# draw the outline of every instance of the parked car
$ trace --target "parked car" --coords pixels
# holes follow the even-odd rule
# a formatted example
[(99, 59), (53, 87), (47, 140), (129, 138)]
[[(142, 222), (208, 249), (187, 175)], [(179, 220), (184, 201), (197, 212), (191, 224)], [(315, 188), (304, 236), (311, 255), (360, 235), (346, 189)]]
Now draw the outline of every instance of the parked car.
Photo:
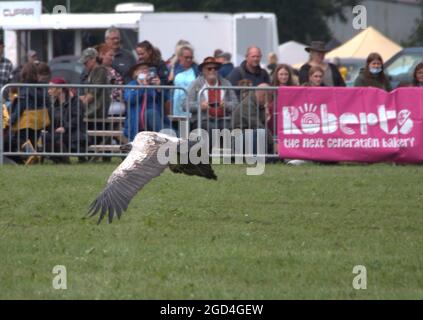
[(53, 59), (49, 62), (49, 65), (52, 73), (52, 77), (62, 77), (69, 83), (77, 84), (81, 82), (80, 81), (81, 75), (85, 68), (83, 64), (79, 63), (79, 56), (66, 55), (64, 56), (60, 56)]
[(413, 48), (408, 48), (404, 49), (398, 53), (390, 59), (385, 63), (385, 71), (389, 78), (393, 89), (398, 87), (400, 85), (406, 85), (411, 84), (413, 79), (413, 75), (415, 68), (419, 63), (423, 61), (423, 47), (415, 47)]

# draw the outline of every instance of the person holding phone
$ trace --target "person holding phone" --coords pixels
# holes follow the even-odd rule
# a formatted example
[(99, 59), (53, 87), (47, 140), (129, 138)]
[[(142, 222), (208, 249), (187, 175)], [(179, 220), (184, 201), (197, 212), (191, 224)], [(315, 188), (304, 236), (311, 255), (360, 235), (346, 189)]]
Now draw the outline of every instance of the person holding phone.
[(168, 85), (168, 80), (169, 72), (167, 68), (166, 63), (163, 61), (159, 50), (152, 45), (153, 44), (146, 40), (137, 44), (136, 49), (137, 54), (138, 58), (138, 63), (146, 63), (150, 64), (151, 68), (154, 69), (154, 73), (159, 77), (160, 81), (159, 85)]
[(145, 86), (160, 86), (160, 77), (151, 69), (151, 65), (147, 63), (139, 63), (130, 69), (133, 80), (127, 84), (130, 86), (137, 86), (137, 88), (126, 88), (123, 95), (127, 105), (127, 115), (124, 126), (124, 134), (131, 142), (139, 131), (154, 131), (158, 132), (164, 129), (173, 129), (171, 122), (164, 112), (164, 107), (162, 104), (162, 99), (163, 91), (158, 88), (149, 88)]

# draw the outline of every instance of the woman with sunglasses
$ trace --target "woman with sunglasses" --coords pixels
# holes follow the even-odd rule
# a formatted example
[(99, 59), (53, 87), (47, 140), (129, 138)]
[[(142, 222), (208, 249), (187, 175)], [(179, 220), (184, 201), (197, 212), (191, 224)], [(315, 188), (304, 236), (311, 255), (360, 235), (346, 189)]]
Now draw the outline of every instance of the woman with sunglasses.
[[(180, 47), (177, 54), (178, 60), (171, 72), (172, 79), (174, 87), (181, 87), (187, 89), (196, 78), (198, 77), (199, 73), (198, 67), (194, 60), (194, 51), (192, 47), (188, 44)], [(173, 99), (173, 116), (182, 116), (186, 114), (182, 105), (182, 104), (186, 97), (185, 91), (179, 90), (174, 90)]]

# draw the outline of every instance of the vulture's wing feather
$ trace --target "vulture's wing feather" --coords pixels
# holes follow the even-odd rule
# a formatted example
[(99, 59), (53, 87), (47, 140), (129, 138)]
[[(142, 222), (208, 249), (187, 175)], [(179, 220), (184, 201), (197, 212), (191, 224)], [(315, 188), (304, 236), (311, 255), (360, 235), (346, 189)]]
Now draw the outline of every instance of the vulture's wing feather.
[(100, 212), (98, 223), (100, 223), (106, 214), (108, 214), (108, 222), (111, 223), (115, 214), (120, 218), (123, 212), (127, 210), (129, 204), (133, 197), (147, 184), (154, 178), (160, 175), (166, 169), (167, 165), (163, 165), (158, 161), (157, 154), (160, 144), (150, 141), (142, 151), (131, 151), (122, 163), (111, 175), (105, 188), (101, 194), (94, 200), (89, 209), (88, 214), (91, 217)]

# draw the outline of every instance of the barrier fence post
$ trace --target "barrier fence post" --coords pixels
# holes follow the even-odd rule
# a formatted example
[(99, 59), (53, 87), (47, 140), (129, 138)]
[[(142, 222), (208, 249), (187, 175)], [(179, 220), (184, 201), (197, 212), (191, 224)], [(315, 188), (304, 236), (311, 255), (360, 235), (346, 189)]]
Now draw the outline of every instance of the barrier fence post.
[[(267, 86), (263, 87), (239, 86), (217, 86), (215, 87), (205, 87), (201, 89), (197, 96), (197, 114), (196, 116), (198, 129), (206, 126), (204, 129), (210, 133), (212, 129), (222, 130), (227, 129), (232, 130), (239, 129), (243, 132), (248, 129), (258, 130), (259, 129), (264, 129), (266, 133), (265, 150), (265, 154), (266, 158), (272, 158), (279, 157), (277, 150), (277, 124), (277, 93), (278, 87)], [(202, 101), (208, 101), (208, 90), (220, 90), (224, 91), (224, 98), (226, 109), (220, 119), (216, 117), (211, 117), (208, 111), (202, 111), (201, 104)], [(251, 97), (258, 91), (266, 92), (265, 97), (265, 106), (257, 104), (257, 110), (252, 110), (251, 101), (256, 101), (256, 97)], [(273, 152), (270, 152), (269, 147), (270, 133), (272, 138)], [(258, 144), (257, 135), (255, 131), (253, 142)], [(248, 105), (244, 106), (242, 100), (248, 98)], [(265, 123), (262, 128), (256, 126), (260, 123)], [(235, 140), (234, 132), (231, 132), (232, 140)], [(234, 147), (231, 141), (231, 152), (234, 152)], [(223, 154), (225, 154), (226, 148), (223, 148)], [(241, 156), (236, 154), (232, 154), (232, 156)], [(206, 116), (201, 112), (207, 112)], [(241, 149), (245, 152), (245, 147)], [(249, 110), (243, 110), (244, 107)], [(232, 91), (236, 95), (231, 94)], [(242, 128), (238, 128), (239, 124)], [(221, 136), (216, 135), (215, 138)]]
[[(8, 87), (16, 87), (25, 93), (30, 88), (43, 88), (45, 94), (49, 88), (66, 88), (75, 90), (77, 108), (77, 113), (83, 120), (76, 128), (72, 127), (73, 132), (77, 131), (77, 147), (73, 149), (71, 138), (63, 140), (64, 145), (59, 148), (46, 147), (44, 132), (36, 131), (35, 138), (43, 137), (42, 149), (33, 151), (32, 155), (55, 157), (67, 157), (71, 156), (84, 157), (124, 156), (115, 144), (121, 144), (125, 139), (123, 131), (123, 121), (127, 121), (131, 130), (138, 133), (138, 128), (131, 128), (135, 122), (131, 121), (132, 114), (126, 113), (125, 117), (115, 117), (104, 112), (100, 120), (96, 112), (93, 119), (88, 118), (84, 103), (78, 99), (88, 91), (94, 92), (93, 101), (105, 106), (105, 101), (96, 101), (103, 100), (110, 90), (136, 90), (143, 88), (145, 92), (137, 92), (133, 97), (133, 104), (139, 106), (143, 101), (140, 95), (146, 95), (147, 90), (158, 90), (154, 93), (159, 95), (156, 100), (150, 102), (150, 107), (158, 111), (149, 113), (150, 118), (146, 119), (146, 127), (142, 130), (155, 129), (155, 124), (165, 127), (165, 116), (179, 125), (179, 136), (184, 139), (189, 139), (191, 120), (197, 120), (197, 128), (207, 130), (212, 137), (211, 129), (235, 130), (233, 112), (240, 107), (242, 102), (242, 97), (238, 92), (249, 94), (250, 100), (254, 101), (252, 95), (261, 90), (273, 92), (273, 108), (269, 109), (273, 114), (273, 121), (261, 120), (263, 109), (253, 111), (254, 116), (247, 117), (245, 129), (251, 129), (251, 122), (257, 122), (264, 123), (264, 129), (268, 131), (268, 126), (273, 126), (273, 141), (277, 135), (276, 128), (277, 109), (276, 107), (277, 87), (238, 87), (226, 86), (202, 88), (193, 102), (189, 100), (187, 89), (180, 87), (164, 86), (95, 85), (65, 84), (9, 84), (1, 88), (1, 101), (3, 107), (4, 99), (3, 94)], [(225, 102), (228, 111), (221, 118), (201, 109), (201, 99), (208, 95), (208, 90), (223, 90), (229, 100)], [(0, 166), (4, 163), (3, 157), (8, 155), (17, 156), (29, 156), (15, 146), (5, 150), (5, 138), (3, 130), (0, 134)], [(174, 105), (174, 95), (176, 91), (182, 92), (186, 97), (183, 101), (186, 113), (173, 115)], [(40, 105), (34, 106), (36, 109), (49, 108), (50, 117), (54, 111), (48, 98), (44, 98)], [(23, 112), (27, 106), (22, 105), (26, 102), (22, 101), (15, 106)], [(277, 157), (277, 150), (271, 154), (266, 152), (266, 157)], [(101, 145), (91, 144), (88, 140), (101, 141)], [(198, 114), (188, 111), (195, 105)], [(126, 100), (126, 111), (129, 110), (130, 101)], [(81, 126), (87, 129), (84, 133), (78, 131)], [(154, 124), (153, 128), (147, 128), (147, 122)], [(4, 122), (2, 117), (0, 124), (2, 129)], [(97, 97), (97, 91), (102, 92), (101, 96)], [(158, 121), (159, 112), (163, 118)], [(44, 118), (42, 127), (47, 123)], [(8, 128), (11, 134), (13, 128)], [(111, 143), (104, 143), (110, 139)], [(63, 117), (63, 115), (57, 115), (53, 116)], [(253, 110), (248, 110), (247, 115)], [(228, 151), (226, 146), (223, 151)], [(233, 150), (231, 141), (231, 150)]]
[(3, 148), (4, 148), (4, 141), (3, 130), (4, 132), (3, 125), (3, 106), (5, 102), (3, 97), (5, 90), (7, 87), (7, 85), (6, 85), (0, 88), (0, 106), (1, 110), (0, 123), (0, 166), (3, 166), (3, 162), (4, 152)]
[[(181, 87), (167, 86), (111, 85), (52, 84), (33, 84), (13, 83), (2, 87), (0, 91), (2, 95), (0, 100), (2, 108), (5, 100), (3, 96), (7, 88), (17, 88), (19, 97), (13, 108), (9, 113), (14, 115), (13, 126), (8, 127), (10, 141), (5, 141), (4, 123), (3, 116), (0, 120), (1, 129), (0, 136), (0, 166), (4, 163), (4, 156), (28, 157), (33, 156), (44, 156), (59, 160), (59, 157), (68, 157), (72, 156), (93, 158), (117, 156), (122, 157), (126, 155), (120, 152), (118, 144), (127, 143), (124, 134), (124, 120), (128, 121), (127, 128), (135, 133), (141, 130), (160, 130), (159, 126), (164, 128), (171, 125), (172, 112), (167, 109), (168, 104), (172, 110), (173, 92), (176, 88), (187, 96), (187, 90)], [(147, 90), (155, 90), (154, 101), (149, 101), (148, 112), (144, 116), (145, 128), (131, 128), (135, 125), (130, 121), (131, 114), (110, 115), (105, 110), (110, 108), (110, 104), (107, 104), (109, 93), (114, 89), (123, 91), (145, 89), (134, 93), (133, 108), (141, 108), (141, 104), (147, 96)], [(70, 127), (68, 139), (55, 134), (55, 130), (64, 122), (70, 123), (71, 115), (63, 112), (65, 104), (78, 110), (73, 109), (81, 121), (74, 124)], [(71, 97), (53, 106), (47, 93), (50, 88), (69, 89), (72, 93), (73, 104), (70, 103)], [(35, 127), (30, 129), (21, 125), (20, 121), (25, 119), (22, 113), (26, 110), (30, 110), (37, 115), (39, 121), (35, 120)], [(180, 127), (180, 136), (189, 138), (189, 116), (178, 116), (174, 118)], [(81, 101), (79, 97), (86, 96), (86, 92), (92, 92), (92, 102), (91, 111), (98, 109), (103, 111), (87, 115), (87, 104)], [(32, 138), (33, 149), (21, 150), (21, 146), (28, 138)], [(29, 94), (39, 91), (39, 98), (33, 98)], [(45, 108), (52, 124), (46, 119)], [(89, 140), (98, 141), (100, 144), (91, 144)], [(125, 106), (125, 113), (129, 108), (129, 100)], [(46, 136), (50, 134), (51, 141), (46, 142)], [(135, 122), (139, 122), (142, 118), (137, 118)], [(41, 143), (37, 150), (37, 142)], [(22, 128), (20, 136), (19, 128)]]

